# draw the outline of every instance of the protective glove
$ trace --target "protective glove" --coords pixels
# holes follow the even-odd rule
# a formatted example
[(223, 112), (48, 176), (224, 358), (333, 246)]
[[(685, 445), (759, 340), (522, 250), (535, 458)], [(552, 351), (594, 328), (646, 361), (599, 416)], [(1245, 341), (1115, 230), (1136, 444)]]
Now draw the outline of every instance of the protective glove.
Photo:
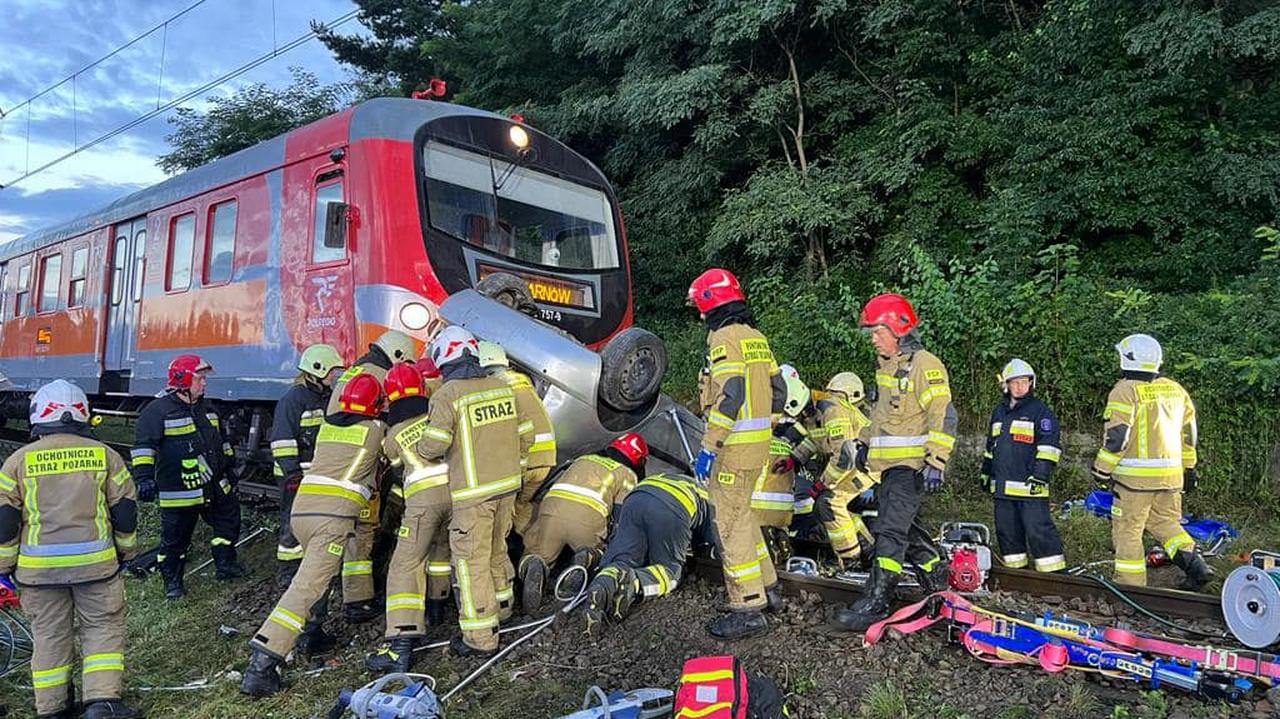
[(1097, 486), (1102, 489), (1107, 490), (1111, 490), (1112, 478), (1110, 473), (1103, 472), (1093, 467), (1091, 474)]
[(944, 480), (944, 471), (930, 465), (926, 465), (920, 472), (926, 492), (931, 493), (937, 492), (942, 487)]
[(980, 485), (984, 491), (994, 492), (994, 483), (992, 477), (988, 474), (985, 473), (980, 475)]
[(291, 493), (296, 493), (302, 480), (303, 476), (300, 472), (286, 477), (284, 483), (284, 491)]
[(855, 444), (856, 448), (854, 459), (854, 464), (857, 469), (865, 472), (868, 471), (868, 456), (869, 448), (867, 444), (861, 440), (853, 440)]
[(820, 481), (815, 481), (810, 487), (807, 492), (808, 496), (814, 500), (814, 507), (813, 511), (818, 520), (824, 522), (831, 522), (835, 520), (835, 516), (834, 511), (831, 505), (831, 501), (834, 495), (833, 491)]
[(709, 481), (711, 472), (712, 466), (716, 458), (716, 453), (704, 448), (699, 453), (694, 463), (694, 473), (696, 478), (701, 481), (705, 482)]
[(795, 459), (789, 455), (780, 458), (773, 463), (771, 470), (776, 474), (784, 474), (793, 472), (796, 465)]
[(152, 479), (143, 479), (136, 482), (136, 487), (139, 501), (146, 502), (153, 502), (157, 500), (158, 495), (156, 482)]
[(1184, 469), (1183, 492), (1188, 493), (1194, 492), (1196, 490), (1198, 483), (1198, 475), (1196, 469), (1194, 467)]
[(1048, 495), (1048, 482), (1041, 479), (1033, 475), (1027, 477), (1026, 482), (1030, 488), (1031, 494), (1034, 496)]

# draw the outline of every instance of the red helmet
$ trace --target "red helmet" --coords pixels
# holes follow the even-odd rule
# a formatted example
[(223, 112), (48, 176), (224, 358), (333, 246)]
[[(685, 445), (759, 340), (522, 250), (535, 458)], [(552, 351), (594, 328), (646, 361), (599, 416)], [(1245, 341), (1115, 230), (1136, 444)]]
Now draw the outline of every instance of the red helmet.
[(176, 357), (172, 360), (168, 368), (168, 386), (177, 389), (187, 389), (191, 387), (193, 377), (197, 374), (212, 371), (213, 367), (197, 355), (191, 354), (184, 354)]
[(871, 298), (862, 309), (859, 323), (863, 327), (886, 326), (896, 337), (901, 337), (918, 325), (918, 319), (910, 302), (900, 294), (884, 293)]
[(712, 268), (699, 275), (691, 284), (688, 290), (688, 302), (697, 308), (701, 314), (732, 301), (745, 301), (745, 296), (737, 278), (727, 270), (719, 268)]
[(383, 384), (388, 402), (394, 402), (400, 399), (416, 396), (426, 396), (423, 374), (414, 366), (402, 362), (395, 365), (388, 372)]
[(647, 444), (643, 437), (639, 433), (630, 432), (620, 436), (611, 442), (610, 446), (621, 453), (631, 464), (636, 465), (643, 463), (649, 452)]
[(420, 373), (423, 379), (435, 379), (440, 378), (441, 374), (439, 369), (430, 357), (422, 357), (416, 361), (415, 366)]
[(352, 378), (343, 386), (339, 399), (340, 411), (372, 417), (381, 414), (384, 398), (381, 385), (371, 373), (361, 373)]

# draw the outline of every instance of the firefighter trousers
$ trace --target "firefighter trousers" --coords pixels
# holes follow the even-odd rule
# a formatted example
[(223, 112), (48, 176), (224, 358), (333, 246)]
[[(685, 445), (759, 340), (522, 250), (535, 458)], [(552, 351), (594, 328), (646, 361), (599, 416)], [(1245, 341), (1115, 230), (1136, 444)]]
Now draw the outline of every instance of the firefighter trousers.
[(692, 538), (689, 516), (682, 508), (649, 493), (634, 493), (628, 497), (620, 513), (601, 562), (602, 567), (613, 566), (632, 569), (639, 580), (644, 598), (648, 599), (662, 596), (675, 589), (682, 576)]
[(1146, 584), (1146, 554), (1143, 542), (1143, 532), (1148, 530), (1162, 545), (1167, 555), (1172, 558), (1180, 551), (1195, 551), (1194, 541), (1181, 526), (1182, 494), (1180, 490), (1134, 491), (1116, 483), (1113, 488), (1112, 521), (1112, 533), (1115, 552), (1115, 580), (1121, 584), (1142, 586)]
[(1066, 565), (1061, 538), (1053, 521), (1047, 499), (1017, 499), (995, 498), (994, 503), (995, 528), (1002, 561), (1006, 567), (1024, 568), (1031, 564), (1039, 572), (1053, 572), (1065, 569)]
[(373, 500), (361, 512), (356, 525), (354, 534), (345, 545), (341, 572), (343, 601), (345, 605), (371, 601), (375, 596), (372, 555), (379, 528), (379, 516), (380, 502)]
[[(291, 489), (288, 485), (288, 478), (282, 476), (277, 478), (280, 500), (280, 507), (279, 512), (280, 526), (278, 535), (277, 560), (285, 566), (289, 563), (294, 564), (290, 571), (296, 571), (296, 563), (300, 561), (302, 556), (302, 547), (293, 533), (290, 522), (292, 507), (297, 491), (297, 483), (293, 484)], [(295, 477), (295, 482), (301, 478)]]
[(122, 698), (122, 683), (126, 629), (123, 578), (118, 574), (108, 579), (84, 584), (56, 586), (23, 586), (21, 590), (21, 606), (30, 622), (34, 643), (30, 665), (37, 715), (49, 715), (67, 709), (77, 636), (82, 657), (82, 697), (86, 703), (98, 700)]
[(450, 595), (448, 533), (451, 510), (446, 494), (444, 503), (406, 507), (397, 536), (397, 542), (388, 566), (386, 583), (386, 638), (402, 636), (418, 637), (426, 633), (425, 611), (427, 599), (444, 600)]
[(197, 522), (202, 518), (211, 528), (210, 549), (216, 566), (220, 568), (236, 561), (235, 543), (239, 540), (241, 528), (241, 510), (238, 496), (227, 481), (207, 483), (203, 490), (203, 501), (201, 505), (186, 507), (160, 507), (161, 533), (160, 550), (156, 556), (163, 576), (180, 576)]
[(875, 536), (874, 555), (878, 566), (895, 573), (901, 573), (903, 562), (910, 556), (912, 562), (929, 571), (938, 560), (937, 554), (930, 548), (924, 533), (913, 529), (924, 493), (923, 482), (916, 470), (908, 467), (894, 466), (882, 472), (881, 480), (876, 489), (876, 495), (878, 516), (873, 531)]
[(765, 586), (776, 582), (777, 578), (755, 512), (750, 505), (753, 488), (762, 468), (738, 469), (726, 467), (722, 459), (718, 458), (713, 466), (708, 484), (710, 502), (714, 507), (714, 526), (716, 541), (722, 560), (728, 603), (731, 610), (759, 609), (766, 604)]
[(331, 582), (341, 571), (345, 547), (355, 532), (355, 519), (309, 515), (291, 518), (293, 530), (305, 550), (302, 562), (285, 592), (250, 642), (252, 647), (263, 651), (283, 661), (295, 645), (298, 635), (306, 629), (310, 619), (325, 603)]
[(515, 496), (497, 497), (473, 506), (453, 509), (449, 530), (449, 546), (459, 608), (459, 623), (464, 642), (472, 648), (487, 651), (498, 648), (500, 587), (504, 585), (509, 613), (514, 573), (508, 556), (506, 539), (514, 518)]
[(514, 530), (523, 537), (529, 529), (536, 515), (538, 509), (534, 503), (534, 497), (541, 486), (551, 472), (552, 467), (526, 468), (523, 474), (521, 488), (515, 499), (515, 510), (513, 526)]
[(603, 545), (607, 532), (607, 520), (597, 509), (579, 502), (551, 495), (541, 503), (536, 518), (528, 528), (525, 544), (525, 554), (539, 557), (548, 566), (552, 565), (565, 547), (575, 551), (583, 547), (597, 549)]
[[(870, 477), (864, 473), (850, 471), (839, 474), (839, 480), (829, 487), (834, 492), (829, 502), (834, 515), (833, 521), (823, 523), (832, 550), (840, 559), (856, 559), (861, 552), (860, 535), (867, 534), (867, 529), (860, 515), (851, 513), (849, 506), (856, 498), (873, 485)], [(828, 468), (827, 476), (833, 474), (833, 468)]]

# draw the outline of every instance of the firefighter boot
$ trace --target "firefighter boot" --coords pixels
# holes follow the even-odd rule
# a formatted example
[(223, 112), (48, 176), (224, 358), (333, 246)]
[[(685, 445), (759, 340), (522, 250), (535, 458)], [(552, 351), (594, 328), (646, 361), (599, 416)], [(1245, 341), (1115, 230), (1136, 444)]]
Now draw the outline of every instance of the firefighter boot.
[(141, 712), (124, 704), (119, 699), (95, 700), (86, 706), (84, 715), (85, 719), (136, 719), (142, 716)]
[(711, 622), (707, 626), (708, 633), (719, 639), (727, 641), (735, 641), (767, 632), (769, 628), (768, 622), (761, 611), (757, 609), (739, 611), (732, 611)]
[(336, 646), (337, 642), (333, 636), (325, 631), (319, 622), (309, 621), (304, 626), (295, 643), (295, 649), (298, 653), (312, 657), (324, 655), (333, 651)]
[(566, 570), (557, 586), (563, 592), (564, 596), (575, 597), (581, 592), (592, 572), (599, 564), (602, 554), (599, 550), (587, 547), (582, 547), (575, 551), (570, 567)]
[(429, 626), (440, 626), (444, 624), (444, 620), (446, 604), (446, 600), (440, 599), (428, 599), (426, 602), (426, 618)]
[(210, 548), (215, 566), (215, 578), (219, 581), (230, 581), (248, 576), (250, 572), (248, 568), (238, 560), (234, 546), (221, 544)]
[(782, 594), (779, 584), (776, 583), (765, 588), (767, 603), (766, 610), (772, 613), (782, 613), (786, 608), (787, 604), (785, 599)]
[(397, 636), (382, 644), (377, 651), (367, 656), (364, 661), (365, 666), (369, 671), (382, 674), (395, 673), (405, 673), (410, 670), (414, 645), (413, 637)]
[(459, 657), (481, 657), (479, 658), (491, 657), (497, 653), (498, 649), (486, 650), (478, 649), (466, 643), (461, 636), (454, 636), (449, 643), (449, 648), (452, 653)]
[(918, 565), (913, 565), (912, 572), (922, 591), (926, 594), (931, 594), (949, 589), (949, 566), (947, 562), (938, 560), (928, 569)]
[(1182, 569), (1185, 574), (1185, 578), (1178, 588), (1187, 591), (1199, 591), (1215, 574), (1213, 570), (1198, 551), (1178, 551), (1173, 559), (1175, 565)]
[(774, 565), (778, 567), (786, 567), (789, 560), (792, 555), (792, 549), (791, 540), (787, 529), (780, 527), (763, 527), (764, 539)]
[(872, 569), (868, 583), (864, 589), (864, 596), (848, 608), (837, 611), (833, 617), (833, 622), (837, 627), (846, 631), (865, 631), (867, 627), (888, 616), (895, 589), (901, 576), (876, 564)]
[(344, 619), (349, 623), (363, 623), (368, 622), (383, 615), (383, 611), (382, 607), (370, 600), (368, 601), (346, 603), (343, 607), (343, 611)]
[(164, 581), (166, 598), (170, 600), (176, 600), (185, 596), (185, 589), (183, 575), (185, 563), (181, 557), (166, 556), (159, 563), (160, 573)]
[(299, 568), (302, 560), (282, 560), (277, 562), (276, 584), (278, 588), (283, 589), (287, 588), (291, 583)]
[(524, 611), (529, 614), (533, 614), (539, 610), (542, 603), (544, 586), (547, 574), (547, 566), (541, 558), (535, 555), (527, 555), (521, 560), (518, 573), (522, 583), (522, 600)]
[(245, 670), (239, 691), (245, 694), (258, 697), (267, 697), (277, 693), (281, 690), (280, 660), (260, 650), (255, 649)]

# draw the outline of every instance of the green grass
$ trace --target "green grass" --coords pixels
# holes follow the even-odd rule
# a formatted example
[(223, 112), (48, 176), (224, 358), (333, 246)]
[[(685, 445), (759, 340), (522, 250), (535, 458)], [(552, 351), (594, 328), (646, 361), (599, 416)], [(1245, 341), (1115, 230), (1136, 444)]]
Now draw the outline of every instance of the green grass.
[(915, 716), (910, 712), (907, 702), (905, 689), (890, 680), (885, 680), (874, 684), (866, 690), (860, 708), (860, 716), (866, 719), (911, 719)]

